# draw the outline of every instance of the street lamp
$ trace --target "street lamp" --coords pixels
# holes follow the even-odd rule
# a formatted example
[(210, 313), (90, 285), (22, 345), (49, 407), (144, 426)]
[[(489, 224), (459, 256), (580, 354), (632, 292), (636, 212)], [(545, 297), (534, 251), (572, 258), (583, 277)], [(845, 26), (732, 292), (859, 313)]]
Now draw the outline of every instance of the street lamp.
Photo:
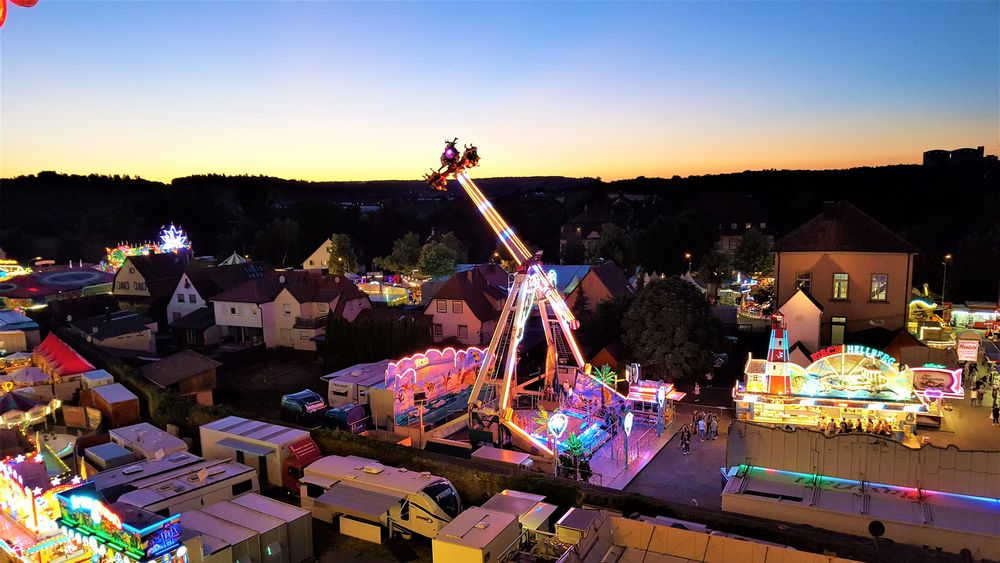
[(684, 254), (684, 258), (688, 261), (688, 268), (687, 272), (690, 277), (692, 266), (692, 254), (688, 252)]
[(952, 255), (950, 253), (945, 255), (942, 263), (944, 267), (943, 269), (942, 290), (941, 295), (942, 307), (944, 306), (945, 298), (946, 280), (947, 274), (947, 270), (948, 262), (952, 259)]

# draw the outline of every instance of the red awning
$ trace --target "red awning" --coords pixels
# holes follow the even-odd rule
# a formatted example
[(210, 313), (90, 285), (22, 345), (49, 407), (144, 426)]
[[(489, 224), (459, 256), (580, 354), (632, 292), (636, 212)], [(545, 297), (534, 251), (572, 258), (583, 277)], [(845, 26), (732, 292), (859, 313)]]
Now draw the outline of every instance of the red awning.
[(33, 352), (43, 359), (60, 377), (68, 376), (94, 370), (94, 366), (87, 361), (82, 356), (53, 333), (49, 334)]

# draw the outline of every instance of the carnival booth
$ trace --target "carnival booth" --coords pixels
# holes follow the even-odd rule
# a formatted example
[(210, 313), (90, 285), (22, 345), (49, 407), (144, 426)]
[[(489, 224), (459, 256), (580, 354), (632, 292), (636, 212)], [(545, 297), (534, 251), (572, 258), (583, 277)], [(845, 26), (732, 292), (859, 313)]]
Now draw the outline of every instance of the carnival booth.
[(89, 561), (96, 563), (121, 563), (137, 561), (147, 561), (159, 563), (187, 563), (187, 548), (181, 544), (180, 514), (163, 516), (120, 502), (107, 505), (92, 483), (88, 483), (56, 494), (61, 514), (58, 521), (61, 531), (86, 553)]
[(432, 349), (388, 364), (385, 373), (385, 387), (394, 393), (394, 413), (397, 425), (407, 426), (419, 416), (417, 399), (422, 400), (424, 408), (424, 424), (433, 424), (455, 412), (464, 412), (468, 405), (469, 391), (485, 355), (484, 350), (474, 347), (458, 350), (449, 347), (442, 350)]
[(927, 415), (929, 407), (914, 389), (914, 369), (898, 365), (896, 360), (883, 352), (859, 345), (840, 345), (830, 347), (812, 354), (812, 363), (803, 367), (788, 361), (788, 350), (783, 315), (772, 315), (772, 334), (767, 359), (749, 358), (745, 370), (745, 379), (734, 388), (738, 417), (743, 420), (824, 430), (839, 428), (841, 422), (868, 429), (870, 420), (875, 428), (881, 428), (897, 440), (911, 441), (918, 415)]
[(0, 461), (0, 549), (10, 560), (34, 563), (82, 560), (86, 550), (78, 543), (73, 541), (60, 530), (58, 522), (60, 511), (57, 497), (58, 493), (77, 486), (81, 482), (77, 476), (70, 480), (66, 466), (55, 464), (42, 453), (32, 453), (26, 456), (22, 454)]

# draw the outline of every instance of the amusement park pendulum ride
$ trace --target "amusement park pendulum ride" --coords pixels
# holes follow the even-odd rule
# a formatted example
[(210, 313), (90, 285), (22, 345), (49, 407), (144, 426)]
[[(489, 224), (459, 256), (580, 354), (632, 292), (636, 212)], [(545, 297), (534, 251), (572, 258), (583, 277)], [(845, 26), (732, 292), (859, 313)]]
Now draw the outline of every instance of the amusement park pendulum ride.
[[(495, 444), (510, 444), (530, 453), (553, 455), (552, 443), (559, 452), (566, 448), (561, 436), (566, 431), (580, 439), (586, 449), (594, 451), (613, 436), (617, 416), (627, 399), (615, 389), (592, 376), (573, 334), (579, 323), (555, 287), (554, 272), (547, 273), (542, 266), (541, 252), (531, 253), (468, 175), (468, 170), (478, 165), (479, 157), (475, 146), (467, 146), (460, 153), (455, 140), (446, 142), (439, 169), (425, 176), (428, 186), (445, 192), (450, 177), (457, 180), (510, 255), (516, 267), (496, 329), (474, 383), (469, 400), (469, 433), (491, 434)], [(519, 384), (517, 380), (518, 349), (531, 313), (536, 306), (540, 316), (547, 346), (543, 387), (543, 392), (527, 390), (527, 386), (537, 382), (538, 377)], [(519, 395), (557, 396), (559, 416), (553, 415), (545, 428), (533, 420), (534, 408), (519, 408)]]

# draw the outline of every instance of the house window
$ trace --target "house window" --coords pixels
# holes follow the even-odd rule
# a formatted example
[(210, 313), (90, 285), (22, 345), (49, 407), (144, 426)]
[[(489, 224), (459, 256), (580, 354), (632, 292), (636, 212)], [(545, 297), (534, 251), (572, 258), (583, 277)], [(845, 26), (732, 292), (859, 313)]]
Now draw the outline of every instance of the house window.
[(299, 331), (299, 335), (300, 339), (306, 341), (310, 340), (312, 335), (311, 335), (306, 331)]
[(292, 313), (291, 308), (291, 304), (287, 303), (286, 303), (284, 304), (283, 305), (283, 312), (285, 316), (290, 316)]
[(839, 300), (844, 300), (848, 299), (848, 289), (849, 275), (846, 273), (833, 273), (833, 290), (832, 299)]
[(314, 265), (314, 261), (313, 260), (309, 260), (309, 265), (312, 266)]
[(802, 272), (796, 274), (796, 286), (801, 289), (807, 292), (811, 291), (811, 272)]
[(177, 296), (177, 302), (180, 303), (184, 303), (184, 294), (178, 293)]
[(317, 308), (318, 308), (318, 312), (321, 314), (327, 314), (329, 310), (329, 305), (325, 303), (320, 303)]
[(129, 290), (130, 286), (129, 282), (125, 281), (122, 281), (118, 282), (118, 289), (125, 290)]
[(452, 313), (457, 314), (462, 314), (463, 312), (463, 302), (461, 301), (453, 301), (452, 304)]
[(132, 274), (136, 273), (135, 272), (134, 266), (129, 268), (129, 273)]
[(193, 345), (197, 343), (197, 332), (194, 330), (186, 330), (186, 341), (188, 345)]
[(191, 303), (197, 303), (197, 299), (196, 294), (188, 294), (188, 302)]
[(887, 299), (888, 274), (871, 274), (871, 284), (870, 297), (871, 301), (886, 301)]
[(435, 323), (432, 328), (434, 337), (437, 338), (443, 337), (443, 328), (442, 324), (436, 323)]
[(447, 301), (443, 300), (437, 300), (436, 311), (439, 313), (447, 313), (448, 310)]
[(731, 224), (731, 228), (732, 230), (736, 230), (738, 227), (737, 222), (736, 224), (735, 222)]
[(190, 288), (191, 285), (189, 280), (187, 279), (185, 279), (184, 283), (184, 287), (185, 289)]
[(746, 223), (745, 226), (746, 229), (748, 230), (752, 229), (752, 224), (750, 223)]
[(468, 326), (464, 325), (458, 325), (458, 338), (460, 339), (464, 339), (468, 338)]
[(766, 223), (762, 222), (759, 227), (761, 230), (765, 230), (766, 228)]
[(257, 309), (255, 308), (251, 308), (251, 315), (255, 317), (257, 316)]
[(291, 340), (291, 329), (280, 329), (279, 332), (279, 336), (280, 340), (284, 341), (288, 341)]
[(146, 284), (143, 282), (135, 282), (135, 289), (138, 290), (145, 291), (146, 289)]
[(739, 240), (735, 238), (731, 238), (729, 241), (729, 249), (732, 250), (737, 250), (739, 245)]
[(237, 310), (236, 307), (230, 307), (230, 315), (235, 315), (237, 314)]

